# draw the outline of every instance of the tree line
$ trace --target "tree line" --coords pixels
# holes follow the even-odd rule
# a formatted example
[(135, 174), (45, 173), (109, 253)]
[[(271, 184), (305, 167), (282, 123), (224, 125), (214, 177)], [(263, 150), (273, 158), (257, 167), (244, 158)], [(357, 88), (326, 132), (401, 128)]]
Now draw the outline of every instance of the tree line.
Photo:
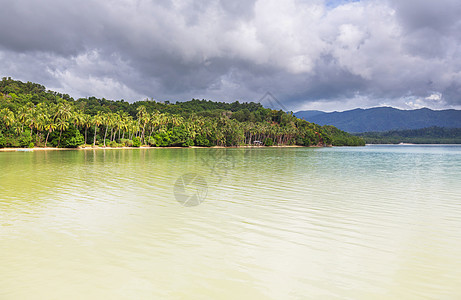
[(364, 145), (363, 139), (348, 134), (332, 126), (320, 126), (297, 118), (291, 113), (264, 108), (261, 104), (252, 102), (246, 103), (235, 102), (229, 103), (194, 99), (190, 101), (173, 103), (148, 100), (131, 103), (121, 100), (116, 101), (92, 97), (75, 100), (68, 95), (46, 90), (45, 86), (29, 82), (25, 83), (4, 77), (0, 83), (0, 147), (66, 147), (71, 148), (85, 145), (90, 146), (111, 147), (130, 146), (137, 147), (144, 145), (161, 147), (178, 146), (203, 146), (280, 145), (301, 145), (305, 146), (322, 145)]
[(461, 144), (461, 128), (448, 128), (433, 126), (428, 128), (405, 130), (396, 130), (381, 132), (369, 132), (357, 134), (357, 136), (362, 137), (368, 144), (397, 144), (402, 143), (425, 144)]

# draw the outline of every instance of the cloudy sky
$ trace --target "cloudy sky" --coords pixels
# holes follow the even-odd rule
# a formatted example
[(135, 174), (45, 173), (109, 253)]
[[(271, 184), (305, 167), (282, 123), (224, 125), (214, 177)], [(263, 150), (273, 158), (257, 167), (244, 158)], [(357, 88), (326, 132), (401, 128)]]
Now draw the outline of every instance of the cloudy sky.
[(319, 109), (328, 111), (388, 105), (406, 109), (424, 107), (439, 109), (461, 107), (461, 2), (457, 0), (363, 0), (359, 1), (305, 0), (105, 0), (68, 0), (2, 0), (0, 15), (0, 76), (10, 76), (19, 80), (41, 83), (50, 89), (68, 93), (75, 98), (92, 96), (133, 101), (148, 97), (158, 100), (188, 100), (192, 98), (203, 98), (219, 101), (257, 101), (269, 90), (288, 110)]

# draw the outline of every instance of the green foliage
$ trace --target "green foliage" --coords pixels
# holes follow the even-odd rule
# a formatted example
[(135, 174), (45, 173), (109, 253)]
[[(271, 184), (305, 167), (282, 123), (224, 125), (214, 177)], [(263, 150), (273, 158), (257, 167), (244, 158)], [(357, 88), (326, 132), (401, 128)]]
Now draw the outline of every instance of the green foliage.
[(157, 134), (156, 134), (154, 138), (156, 142), (156, 146), (162, 147), (166, 147), (171, 145), (171, 141), (170, 136), (167, 132), (161, 132)]
[(148, 145), (151, 146), (155, 146), (156, 144), (156, 140), (152, 137), (150, 137), (148, 141)]
[(78, 137), (72, 137), (68, 139), (67, 139), (63, 142), (63, 146), (66, 148), (76, 148), (80, 146), (84, 143), (84, 140), (82, 136), (81, 135)]
[(80, 146), (84, 144), (84, 137), (77, 129), (73, 128), (63, 133), (62, 140), (62, 145), (66, 148), (75, 148)]
[(71, 148), (75, 148), (80, 146), (84, 144), (84, 138), (83, 136), (78, 129), (72, 126), (73, 127), (70, 127), (66, 130), (61, 133), (60, 131), (53, 131), (49, 136), (48, 144), (54, 147), (61, 146), (59, 147)]
[(195, 137), (195, 145), (204, 147), (208, 147), (211, 146), (211, 142), (209, 141), (205, 135), (201, 134), (200, 134)]
[(362, 145), (364, 140), (352, 136), (331, 126), (320, 126), (297, 118), (292, 114), (265, 108), (259, 103), (242, 103), (238, 102), (228, 103), (193, 99), (187, 102), (165, 103), (148, 100), (129, 103), (123, 100), (115, 101), (92, 97), (75, 100), (68, 95), (49, 91), (39, 84), (25, 83), (4, 77), (0, 83), (0, 147), (26, 147), (31, 143), (41, 146), (68, 147), (77, 147), (84, 144), (118, 146), (117, 140), (123, 145), (137, 147), (144, 145), (163, 147), (174, 146), (229, 146), (252, 145), (257, 141), (262, 141), (266, 145), (291, 145), (295, 144), (308, 146), (317, 145)]
[(121, 146), (124, 147), (132, 147), (133, 145), (133, 141), (128, 139), (121, 139)]
[[(168, 138), (170, 139), (169, 143), (170, 144), (166, 146), (179, 146), (184, 147), (193, 146), (194, 142), (191, 137), (189, 130), (183, 125), (182, 126), (178, 126), (173, 128), (173, 130), (168, 132)], [(167, 140), (163, 139), (163, 144), (167, 144), (166, 143)]]
[(270, 138), (266, 138), (264, 141), (264, 145), (267, 146), (273, 146), (274, 144), (273, 140)]
[(30, 143), (32, 142), (32, 138), (30, 132), (31, 131), (25, 131), (21, 133), (18, 140), (19, 142), (20, 147), (26, 148), (29, 147)]
[(340, 130), (335, 127), (330, 125), (327, 125), (322, 127), (322, 131), (324, 139), (328, 138), (332, 145), (335, 146), (364, 146), (365, 144), (365, 140), (360, 137), (351, 135), (350, 134)]
[(364, 139), (368, 144), (394, 144), (403, 143), (426, 144), (461, 144), (461, 128), (426, 127), (428, 128), (409, 130), (395, 130), (383, 132), (370, 132), (358, 134), (357, 135)]
[(237, 111), (231, 115), (231, 118), (236, 120), (240, 122), (253, 121), (255, 120), (254, 114), (253, 114), (246, 108), (238, 111)]
[(183, 142), (182, 142), (181, 146), (186, 147), (194, 146), (194, 141), (191, 139), (189, 138), (187, 139)]
[(5, 136), (0, 132), (0, 148), (3, 148), (7, 146), (7, 140)]
[(135, 147), (140, 147), (141, 145), (141, 139), (138, 137), (134, 137), (132, 141), (132, 146)]

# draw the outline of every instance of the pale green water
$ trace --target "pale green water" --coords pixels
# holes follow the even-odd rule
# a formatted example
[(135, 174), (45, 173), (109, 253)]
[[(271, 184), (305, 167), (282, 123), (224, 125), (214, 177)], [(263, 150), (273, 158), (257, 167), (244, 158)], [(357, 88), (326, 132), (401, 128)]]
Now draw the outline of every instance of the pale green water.
[[(21, 153), (0, 153), (0, 299), (432, 299), (461, 299), (461, 146), (369, 146), (364, 148), (206, 149), (100, 150)], [(203, 176), (208, 188), (202, 205), (185, 208), (175, 200), (174, 184), (186, 172)], [(200, 197), (205, 195), (202, 187)]]

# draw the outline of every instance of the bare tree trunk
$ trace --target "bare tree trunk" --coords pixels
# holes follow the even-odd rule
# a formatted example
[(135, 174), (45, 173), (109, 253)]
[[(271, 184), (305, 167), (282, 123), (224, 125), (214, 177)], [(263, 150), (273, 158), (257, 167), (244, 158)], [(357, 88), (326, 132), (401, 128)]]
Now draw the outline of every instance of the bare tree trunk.
[(57, 146), (59, 149), (60, 143), (62, 132), (62, 128), (60, 131), (59, 139), (58, 140), (58, 144)]
[(104, 147), (106, 147), (106, 139), (107, 135), (108, 127), (106, 126), (104, 138)]
[(142, 143), (145, 144), (145, 124), (143, 127), (141, 138)]
[(96, 136), (97, 126), (95, 125), (94, 137), (94, 141), (93, 146), (95, 146), (96, 138)]
[(45, 142), (45, 148), (46, 148), (49, 135), (50, 134), (50, 130), (48, 130), (47, 136)]

